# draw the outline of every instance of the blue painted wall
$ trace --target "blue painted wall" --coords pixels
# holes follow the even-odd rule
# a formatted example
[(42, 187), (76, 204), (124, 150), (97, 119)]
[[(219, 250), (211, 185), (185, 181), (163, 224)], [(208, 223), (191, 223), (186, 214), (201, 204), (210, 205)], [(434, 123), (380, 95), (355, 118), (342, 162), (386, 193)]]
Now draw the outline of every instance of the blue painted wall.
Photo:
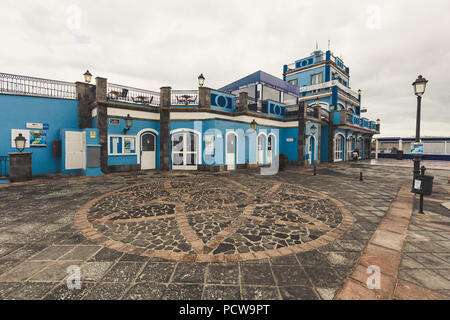
[[(127, 135), (131, 135), (135, 136), (142, 130), (150, 128), (156, 130), (159, 134), (160, 126), (159, 121), (143, 120), (139, 120), (133, 119), (133, 123), (131, 128), (127, 131)], [(140, 156), (139, 153), (136, 155), (108, 155), (108, 165), (116, 165), (137, 164), (137, 157)], [(121, 118), (113, 117), (108, 117), (108, 135), (123, 135), (123, 130), (125, 127), (125, 119)], [(160, 167), (159, 161), (160, 159), (159, 155), (160, 143), (159, 135), (154, 134), (156, 135), (156, 168)], [(109, 119), (116, 119), (120, 121), (119, 125), (111, 125)], [(136, 144), (140, 144), (140, 136), (137, 136), (136, 139)], [(109, 144), (109, 138), (108, 141)]]
[(78, 102), (74, 100), (59, 99), (38, 97), (7, 95), (0, 94), (0, 109), (2, 117), (2, 123), (7, 124), (0, 126), (0, 138), (2, 142), (0, 145), (0, 155), (8, 155), (9, 152), (17, 152), (17, 149), (11, 147), (11, 129), (26, 129), (26, 122), (45, 123), (49, 124), (49, 128), (47, 131), (47, 147), (31, 147), (24, 150), (26, 152), (32, 152), (32, 169), (33, 175), (56, 173), (61, 172), (61, 158), (57, 158), (53, 156), (53, 140), (59, 139), (61, 128), (78, 128)]
[(329, 127), (324, 125), (322, 125), (321, 128), (321, 132), (320, 151), (320, 161), (323, 162), (327, 162), (329, 161), (328, 156), (328, 141)]

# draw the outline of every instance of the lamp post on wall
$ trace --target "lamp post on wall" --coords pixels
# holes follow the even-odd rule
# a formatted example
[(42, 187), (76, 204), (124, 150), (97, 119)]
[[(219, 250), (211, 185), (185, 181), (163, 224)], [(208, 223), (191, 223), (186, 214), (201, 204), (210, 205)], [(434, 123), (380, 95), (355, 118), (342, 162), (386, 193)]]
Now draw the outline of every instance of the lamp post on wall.
[(254, 118), (250, 124), (250, 128), (255, 131), (256, 131), (258, 125), (256, 121), (255, 122)]
[(19, 135), (14, 139), (16, 148), (19, 152), (23, 152), (23, 151), (25, 148), (26, 142), (26, 138), (21, 135), (23, 134), (19, 133)]
[[(416, 142), (419, 143), (420, 141), (420, 125), (421, 109), (421, 105), (422, 95), (423, 95), (425, 91), (426, 85), (428, 81), (420, 75), (419, 76), (413, 84), (414, 92), (417, 97), (417, 105), (416, 128)], [(420, 175), (420, 164), (421, 156), (419, 155), (414, 155), (414, 160), (413, 158), (414, 163), (413, 178), (415, 179), (416, 177)]]
[(126, 134), (128, 130), (132, 127), (132, 119), (128, 113), (126, 119), (125, 117), (125, 122), (124, 135)]
[(92, 78), (92, 74), (91, 74), (88, 69), (83, 75), (86, 83), (90, 83)]
[(314, 136), (317, 130), (317, 127), (313, 124), (311, 128), (310, 129), (311, 135)]
[(204, 74), (200, 74), (198, 77), (198, 83), (199, 87), (203, 87), (205, 79), (206, 78), (202, 75)]

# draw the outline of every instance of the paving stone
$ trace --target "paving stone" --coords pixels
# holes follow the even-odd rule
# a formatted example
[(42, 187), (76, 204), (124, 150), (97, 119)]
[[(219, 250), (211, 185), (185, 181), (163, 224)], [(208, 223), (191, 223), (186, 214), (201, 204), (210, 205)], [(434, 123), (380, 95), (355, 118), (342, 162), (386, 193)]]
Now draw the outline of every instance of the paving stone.
[(86, 260), (90, 257), (102, 247), (98, 246), (78, 246), (61, 257), (60, 256), (59, 260)]
[(84, 296), (83, 300), (116, 300), (120, 298), (131, 285), (127, 283), (98, 283), (92, 288), (86, 296)]
[(56, 260), (74, 248), (73, 246), (52, 246), (43, 250), (30, 258), (32, 260)]
[(117, 262), (108, 272), (102, 279), (102, 281), (107, 282), (130, 282), (134, 280), (138, 274), (141, 268), (143, 267), (144, 263), (130, 262)]
[(280, 292), (283, 299), (288, 300), (318, 300), (319, 298), (315, 292), (314, 291), (314, 290), (309, 287), (303, 286), (288, 286), (284, 287), (280, 287)]
[(118, 260), (123, 254), (123, 253), (116, 250), (113, 250), (108, 248), (104, 248), (99, 251), (92, 257), (88, 260), (91, 261), (110, 261), (112, 262)]
[(38, 300), (43, 298), (57, 283), (50, 283), (24, 282), (19, 286), (9, 292), (4, 298), (6, 300)]
[(176, 263), (172, 262), (171, 263), (163, 262), (149, 262), (145, 267), (141, 273), (136, 281), (150, 281), (167, 283), (171, 277), (175, 269)]
[(298, 261), (295, 256), (296, 255), (290, 255), (288, 256), (273, 257), (270, 259), (272, 265), (294, 265), (298, 266)]
[(101, 279), (111, 266), (114, 263), (106, 261), (101, 261), (103, 262), (88, 262), (84, 264), (81, 268), (81, 280), (84, 281), (97, 281)]
[(212, 284), (239, 284), (239, 267), (237, 263), (221, 264), (212, 263), (208, 265), (208, 268), (206, 282)]
[(265, 285), (275, 285), (275, 283), (270, 266), (269, 264), (241, 264), (240, 266), (241, 274), (241, 278), (242, 284)]
[(275, 279), (278, 286), (297, 285), (307, 286), (311, 286), (311, 284), (305, 273), (300, 266), (283, 266), (274, 265), (272, 268)]
[(38, 272), (50, 264), (50, 262), (44, 261), (27, 261), (17, 266), (8, 272), (9, 273), (4, 274), (0, 277), (0, 281), (21, 281), (25, 280), (34, 274)]
[(240, 291), (240, 287), (238, 286), (234, 286), (212, 285), (206, 285), (204, 289), (203, 298), (201, 299), (206, 300), (237, 300), (241, 299)]
[(280, 298), (277, 288), (278, 287), (272, 286), (243, 286), (242, 289), (242, 298), (245, 300), (279, 300)]
[(202, 295), (203, 288), (203, 284), (169, 284), (164, 294), (163, 299), (166, 300), (200, 300)]
[(203, 283), (205, 275), (205, 270), (207, 266), (206, 264), (194, 263), (187, 263), (182, 262), (178, 263), (175, 271), (173, 277), (172, 281), (178, 283)]
[(450, 281), (441, 276), (434, 272), (428, 269), (401, 269), (398, 274), (399, 279), (405, 280), (426, 288), (432, 290), (445, 290), (450, 289)]
[(157, 300), (161, 299), (163, 295), (166, 290), (166, 285), (150, 282), (143, 282), (135, 285), (130, 289), (124, 297), (124, 299), (129, 300)]
[(80, 300), (94, 285), (93, 283), (81, 282), (81, 289), (72, 288), (74, 289), (69, 289), (66, 283), (60, 285), (55, 288), (47, 294), (44, 298), (44, 300)]
[(70, 266), (75, 266), (80, 267), (83, 261), (65, 261), (63, 262), (56, 262), (51, 264), (41, 271), (36, 274), (30, 278), (31, 281), (52, 282), (56, 282), (61, 280), (68, 276), (67, 268)]
[(307, 275), (311, 280), (314, 286), (314, 287), (331, 288), (338, 287), (342, 286), (344, 278), (340, 277), (332, 268), (322, 267), (311, 267), (305, 266), (304, 269)]

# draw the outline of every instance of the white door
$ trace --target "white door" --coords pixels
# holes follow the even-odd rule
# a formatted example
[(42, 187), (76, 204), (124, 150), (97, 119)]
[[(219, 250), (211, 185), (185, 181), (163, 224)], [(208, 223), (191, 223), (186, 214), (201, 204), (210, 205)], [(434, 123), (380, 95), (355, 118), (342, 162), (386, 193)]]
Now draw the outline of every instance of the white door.
[(343, 154), (344, 138), (340, 135), (335, 138), (335, 161), (342, 161), (343, 159)]
[(147, 132), (148, 133), (143, 133), (141, 136), (141, 170), (155, 169), (156, 167), (156, 138), (154, 134)]
[(236, 136), (233, 134), (229, 134), (227, 135), (226, 154), (226, 159), (227, 169), (230, 170), (234, 170), (236, 165)]
[(180, 133), (176, 133), (172, 135), (172, 169), (177, 170), (197, 170), (198, 158), (198, 137), (196, 134), (189, 132), (184, 132)]
[(274, 140), (272, 135), (270, 135), (268, 136), (267, 151), (267, 163), (270, 164), (272, 163), (272, 159), (274, 144)]
[(85, 162), (86, 142), (85, 132), (73, 131), (66, 131), (65, 136), (65, 166), (66, 170), (81, 169), (85, 169)]
[(264, 158), (265, 142), (265, 138), (263, 135), (259, 135), (258, 138), (258, 143), (257, 147), (258, 155), (258, 164), (260, 165), (264, 165)]

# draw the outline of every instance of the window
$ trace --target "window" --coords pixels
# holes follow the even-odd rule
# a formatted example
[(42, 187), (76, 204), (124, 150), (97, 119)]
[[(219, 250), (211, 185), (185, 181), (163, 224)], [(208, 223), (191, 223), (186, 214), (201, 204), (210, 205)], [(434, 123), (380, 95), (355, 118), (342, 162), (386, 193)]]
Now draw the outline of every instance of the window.
[(108, 154), (109, 155), (136, 155), (136, 137), (134, 136), (118, 135), (109, 135)]
[(313, 85), (317, 84), (322, 83), (322, 73), (317, 73), (312, 75), (311, 76), (311, 85)]
[(298, 86), (298, 79), (291, 79), (293, 80), (290, 80), (287, 82), (295, 86)]

